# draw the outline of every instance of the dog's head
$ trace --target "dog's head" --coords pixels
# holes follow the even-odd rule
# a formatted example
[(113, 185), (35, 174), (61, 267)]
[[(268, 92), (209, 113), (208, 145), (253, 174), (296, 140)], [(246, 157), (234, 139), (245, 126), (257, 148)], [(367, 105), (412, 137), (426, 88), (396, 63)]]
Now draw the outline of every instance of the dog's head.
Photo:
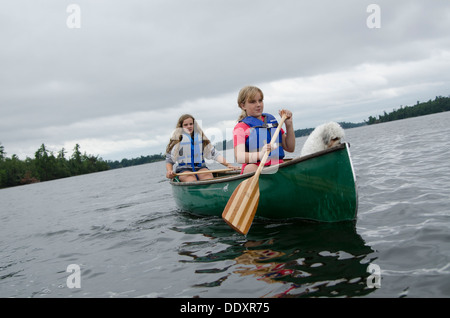
[(343, 129), (338, 123), (334, 122), (331, 122), (324, 124), (322, 128), (322, 136), (323, 144), (328, 148), (334, 147), (340, 144), (342, 139), (345, 137), (345, 133)]

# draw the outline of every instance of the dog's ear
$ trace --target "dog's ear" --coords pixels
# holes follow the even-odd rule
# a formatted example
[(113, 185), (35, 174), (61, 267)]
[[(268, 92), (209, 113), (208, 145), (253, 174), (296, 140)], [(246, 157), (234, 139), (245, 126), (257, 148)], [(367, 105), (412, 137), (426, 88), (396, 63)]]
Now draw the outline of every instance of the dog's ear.
[(322, 135), (322, 139), (323, 145), (327, 146), (329, 143), (331, 139), (331, 135), (327, 132), (324, 132)]

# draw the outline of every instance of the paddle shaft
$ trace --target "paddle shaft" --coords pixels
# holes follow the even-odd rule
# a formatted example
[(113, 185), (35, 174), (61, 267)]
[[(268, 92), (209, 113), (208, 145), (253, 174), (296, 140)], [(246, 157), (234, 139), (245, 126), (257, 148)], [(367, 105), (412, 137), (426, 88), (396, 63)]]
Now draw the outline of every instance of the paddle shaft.
[(233, 169), (229, 168), (225, 169), (221, 169), (211, 170), (206, 170), (194, 172), (178, 173), (174, 174), (175, 176), (186, 175), (194, 175), (198, 174), (213, 173), (225, 172), (229, 171), (233, 171)]

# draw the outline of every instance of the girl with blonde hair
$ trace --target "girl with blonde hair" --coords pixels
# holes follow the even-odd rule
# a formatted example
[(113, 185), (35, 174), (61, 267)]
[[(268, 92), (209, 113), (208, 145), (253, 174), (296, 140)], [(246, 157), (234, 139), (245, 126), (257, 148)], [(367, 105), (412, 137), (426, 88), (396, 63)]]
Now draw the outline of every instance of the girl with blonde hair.
[(238, 107), (242, 110), (237, 123), (233, 131), (233, 138), (235, 158), (237, 163), (243, 163), (241, 173), (253, 172), (257, 170), (260, 161), (266, 152), (270, 151), (269, 157), (264, 166), (279, 164), (283, 162), (284, 151), (291, 152), (295, 151), (295, 135), (293, 127), (292, 113), (288, 110), (283, 109), (278, 112), (280, 116), (287, 114), (285, 122), (286, 132), (281, 128), (276, 144), (271, 148), (270, 142), (278, 124), (274, 116), (264, 112), (263, 93), (258, 87), (252, 86), (246, 86), (239, 91), (238, 98)]
[[(176, 127), (166, 148), (166, 177), (170, 179), (174, 178), (176, 174), (181, 174), (178, 179), (182, 182), (188, 182), (213, 178), (212, 173), (208, 173), (193, 175), (184, 175), (182, 173), (208, 170), (205, 163), (205, 158), (214, 160), (231, 169), (238, 169), (227, 162), (220, 152), (217, 151), (203, 132), (194, 117), (189, 114), (183, 114), (178, 121)], [(173, 170), (175, 163), (177, 166), (175, 172)]]

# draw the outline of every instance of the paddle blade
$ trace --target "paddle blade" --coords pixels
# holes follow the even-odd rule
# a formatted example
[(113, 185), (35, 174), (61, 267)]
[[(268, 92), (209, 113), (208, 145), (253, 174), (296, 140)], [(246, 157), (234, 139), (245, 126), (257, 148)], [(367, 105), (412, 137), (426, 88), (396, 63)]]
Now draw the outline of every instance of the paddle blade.
[(242, 182), (235, 190), (229, 200), (222, 214), (222, 217), (228, 225), (238, 232), (244, 235), (247, 234), (252, 223), (259, 203), (259, 187), (258, 180), (253, 177)]

